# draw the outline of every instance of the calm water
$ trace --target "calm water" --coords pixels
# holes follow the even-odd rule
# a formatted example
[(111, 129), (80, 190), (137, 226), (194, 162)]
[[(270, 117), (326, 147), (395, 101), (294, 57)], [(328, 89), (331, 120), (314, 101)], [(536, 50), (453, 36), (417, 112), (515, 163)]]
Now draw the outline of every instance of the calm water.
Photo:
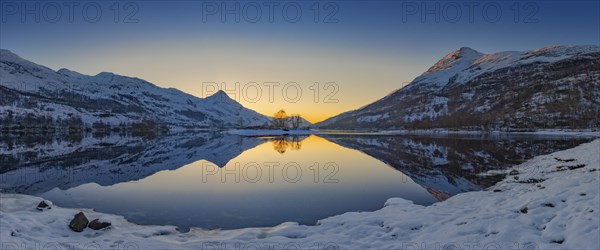
[(176, 135), (151, 139), (145, 138), (112, 136), (95, 138), (87, 137), (72, 139), (50, 138), (43, 141), (27, 141), (22, 138), (3, 138), (0, 149), (3, 165), (0, 171), (1, 188), (6, 192), (31, 194), (49, 199), (59, 206), (93, 208), (98, 211), (122, 215), (134, 223), (145, 224), (174, 225), (185, 231), (192, 227), (215, 228), (231, 228), (272, 226), (288, 221), (311, 225), (322, 218), (351, 211), (370, 211), (379, 209), (388, 198), (401, 197), (423, 205), (429, 205), (459, 193), (484, 189), (505, 177), (500, 174), (489, 174), (489, 170), (500, 170), (535, 156), (569, 148), (592, 139), (557, 137), (443, 137), (366, 135), (346, 134), (300, 137), (245, 137), (208, 133), (189, 135)]

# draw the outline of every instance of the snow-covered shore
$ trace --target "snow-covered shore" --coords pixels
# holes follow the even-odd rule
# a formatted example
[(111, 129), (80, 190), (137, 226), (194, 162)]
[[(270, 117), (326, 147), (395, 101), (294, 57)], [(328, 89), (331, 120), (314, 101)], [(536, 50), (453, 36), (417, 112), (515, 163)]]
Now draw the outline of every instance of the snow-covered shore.
[[(382, 209), (372, 212), (351, 212), (321, 220), (316, 226), (306, 226), (293, 223), (286, 223), (270, 228), (250, 228), (234, 230), (211, 230), (193, 229), (187, 233), (178, 233), (173, 226), (142, 226), (129, 223), (121, 216), (103, 214), (87, 209), (70, 209), (57, 207), (39, 212), (34, 208), (42, 199), (37, 197), (11, 194), (0, 194), (0, 243), (4, 249), (342, 249), (600, 249), (600, 138), (572, 149), (537, 157), (511, 169), (507, 178), (486, 191), (463, 193), (431, 206), (423, 207), (403, 199), (395, 198), (388, 200)], [(89, 219), (101, 218), (112, 222), (112, 227), (106, 230), (95, 231), (88, 228), (81, 233), (72, 232), (68, 227), (69, 222), (78, 211), (84, 211)]]

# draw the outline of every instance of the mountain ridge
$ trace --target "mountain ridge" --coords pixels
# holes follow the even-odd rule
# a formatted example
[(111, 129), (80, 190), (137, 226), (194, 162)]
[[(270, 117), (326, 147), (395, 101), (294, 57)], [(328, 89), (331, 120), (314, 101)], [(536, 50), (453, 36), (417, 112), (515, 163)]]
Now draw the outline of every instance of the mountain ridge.
[(4, 98), (0, 102), (0, 116), (18, 116), (12, 121), (5, 121), (5, 125), (9, 127), (13, 124), (27, 125), (25, 117), (32, 116), (29, 122), (38, 122), (49, 119), (55, 123), (69, 119), (75, 119), (78, 128), (89, 128), (99, 123), (114, 127), (127, 123), (142, 123), (147, 120), (159, 122), (171, 128), (197, 128), (201, 129), (218, 128), (236, 128), (244, 126), (259, 126), (269, 122), (270, 118), (244, 107), (221, 91), (206, 98), (200, 98), (173, 88), (162, 88), (140, 78), (119, 75), (109, 72), (101, 72), (92, 76), (63, 68), (56, 71), (42, 65), (26, 60), (6, 49), (0, 49), (0, 73), (3, 77), (0, 81), (0, 91)]
[[(471, 128), (483, 126), (487, 129), (532, 128), (557, 128), (574, 127), (579, 128), (600, 127), (598, 121), (594, 119), (592, 124), (579, 124), (575, 126), (567, 126), (564, 121), (575, 116), (562, 109), (561, 105), (570, 110), (586, 107), (584, 117), (578, 117), (577, 123), (583, 123), (586, 119), (599, 112), (600, 94), (597, 90), (600, 71), (599, 66), (594, 60), (600, 59), (600, 46), (588, 45), (572, 46), (550, 46), (528, 51), (512, 51), (484, 54), (470, 48), (464, 47), (449, 53), (403, 88), (398, 89), (378, 100), (355, 110), (345, 112), (315, 124), (316, 127), (331, 129), (392, 129), (413, 128), (418, 129), (441, 128)], [(552, 117), (547, 117), (538, 121), (526, 121), (525, 113), (534, 106), (540, 106), (534, 95), (541, 90), (545, 91), (544, 96), (551, 96), (552, 89), (557, 92), (570, 87), (566, 85), (572, 85), (568, 91), (574, 100), (575, 92), (582, 91), (583, 106), (572, 104), (564, 104), (565, 100), (548, 100), (544, 105), (557, 106), (546, 110), (563, 120), (556, 124), (551, 123)], [(508, 105), (509, 99), (501, 99), (496, 96), (510, 89), (518, 90), (515, 94), (527, 101), (530, 107)], [(495, 120), (488, 113), (483, 120), (476, 117), (487, 112), (492, 108), (502, 114)], [(500, 103), (487, 102), (474, 93), (475, 89), (485, 94), (487, 99), (494, 99)], [(481, 123), (472, 122), (468, 123), (457, 121), (463, 118), (477, 120)], [(468, 113), (468, 117), (457, 115), (458, 110)], [(536, 85), (535, 89), (525, 90), (527, 84)], [(519, 121), (506, 116), (519, 116)], [(577, 64), (582, 64), (584, 68), (579, 69)], [(559, 75), (555, 70), (563, 70)], [(581, 79), (582, 75), (590, 79)]]

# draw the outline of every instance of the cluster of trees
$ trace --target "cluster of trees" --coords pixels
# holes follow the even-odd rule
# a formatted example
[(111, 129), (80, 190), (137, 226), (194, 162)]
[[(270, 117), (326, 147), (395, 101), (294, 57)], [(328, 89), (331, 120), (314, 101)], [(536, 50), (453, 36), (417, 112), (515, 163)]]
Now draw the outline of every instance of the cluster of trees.
[(56, 117), (56, 118), (49, 115), (44, 115), (29, 113), (23, 114), (15, 113), (9, 109), (5, 115), (0, 117), (0, 131), (4, 132), (13, 131), (23, 131), (46, 132), (53, 132), (59, 130), (70, 132), (77, 131), (82, 131), (84, 128), (84, 124), (80, 117), (73, 116), (64, 118)]
[(74, 115), (70, 115), (67, 117), (56, 117), (49, 114), (38, 114), (30, 113), (20, 114), (9, 110), (4, 114), (0, 114), (0, 134), (13, 133), (89, 133), (104, 134), (120, 132), (130, 133), (134, 135), (149, 133), (163, 133), (168, 131), (168, 127), (163, 123), (148, 119), (142, 119), (141, 121), (125, 122), (118, 124), (105, 123), (100, 120), (88, 125), (82, 121), (81, 117)]
[(273, 127), (283, 129), (290, 128), (297, 129), (301, 126), (302, 122), (302, 117), (298, 114), (293, 114), (288, 116), (284, 110), (282, 109), (275, 113), (273, 117), (272, 124)]
[(133, 122), (123, 122), (117, 125), (97, 121), (92, 124), (92, 130), (88, 131), (93, 133), (95, 137), (101, 137), (113, 133), (130, 134), (134, 136), (147, 138), (148, 139), (153, 139), (162, 134), (168, 132), (168, 128), (166, 124), (149, 119), (142, 119), (144, 120)]

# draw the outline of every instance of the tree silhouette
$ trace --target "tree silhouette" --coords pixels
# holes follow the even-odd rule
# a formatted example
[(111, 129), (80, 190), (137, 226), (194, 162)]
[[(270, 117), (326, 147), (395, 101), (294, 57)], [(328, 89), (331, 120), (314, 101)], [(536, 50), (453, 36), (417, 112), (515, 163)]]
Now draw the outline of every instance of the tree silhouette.
[(282, 109), (275, 113), (273, 119), (273, 126), (277, 128), (281, 128), (282, 129), (287, 127), (288, 122), (289, 118), (284, 110)]
[(290, 116), (290, 121), (292, 128), (296, 129), (300, 127), (302, 120), (301, 116), (298, 114), (294, 114)]

